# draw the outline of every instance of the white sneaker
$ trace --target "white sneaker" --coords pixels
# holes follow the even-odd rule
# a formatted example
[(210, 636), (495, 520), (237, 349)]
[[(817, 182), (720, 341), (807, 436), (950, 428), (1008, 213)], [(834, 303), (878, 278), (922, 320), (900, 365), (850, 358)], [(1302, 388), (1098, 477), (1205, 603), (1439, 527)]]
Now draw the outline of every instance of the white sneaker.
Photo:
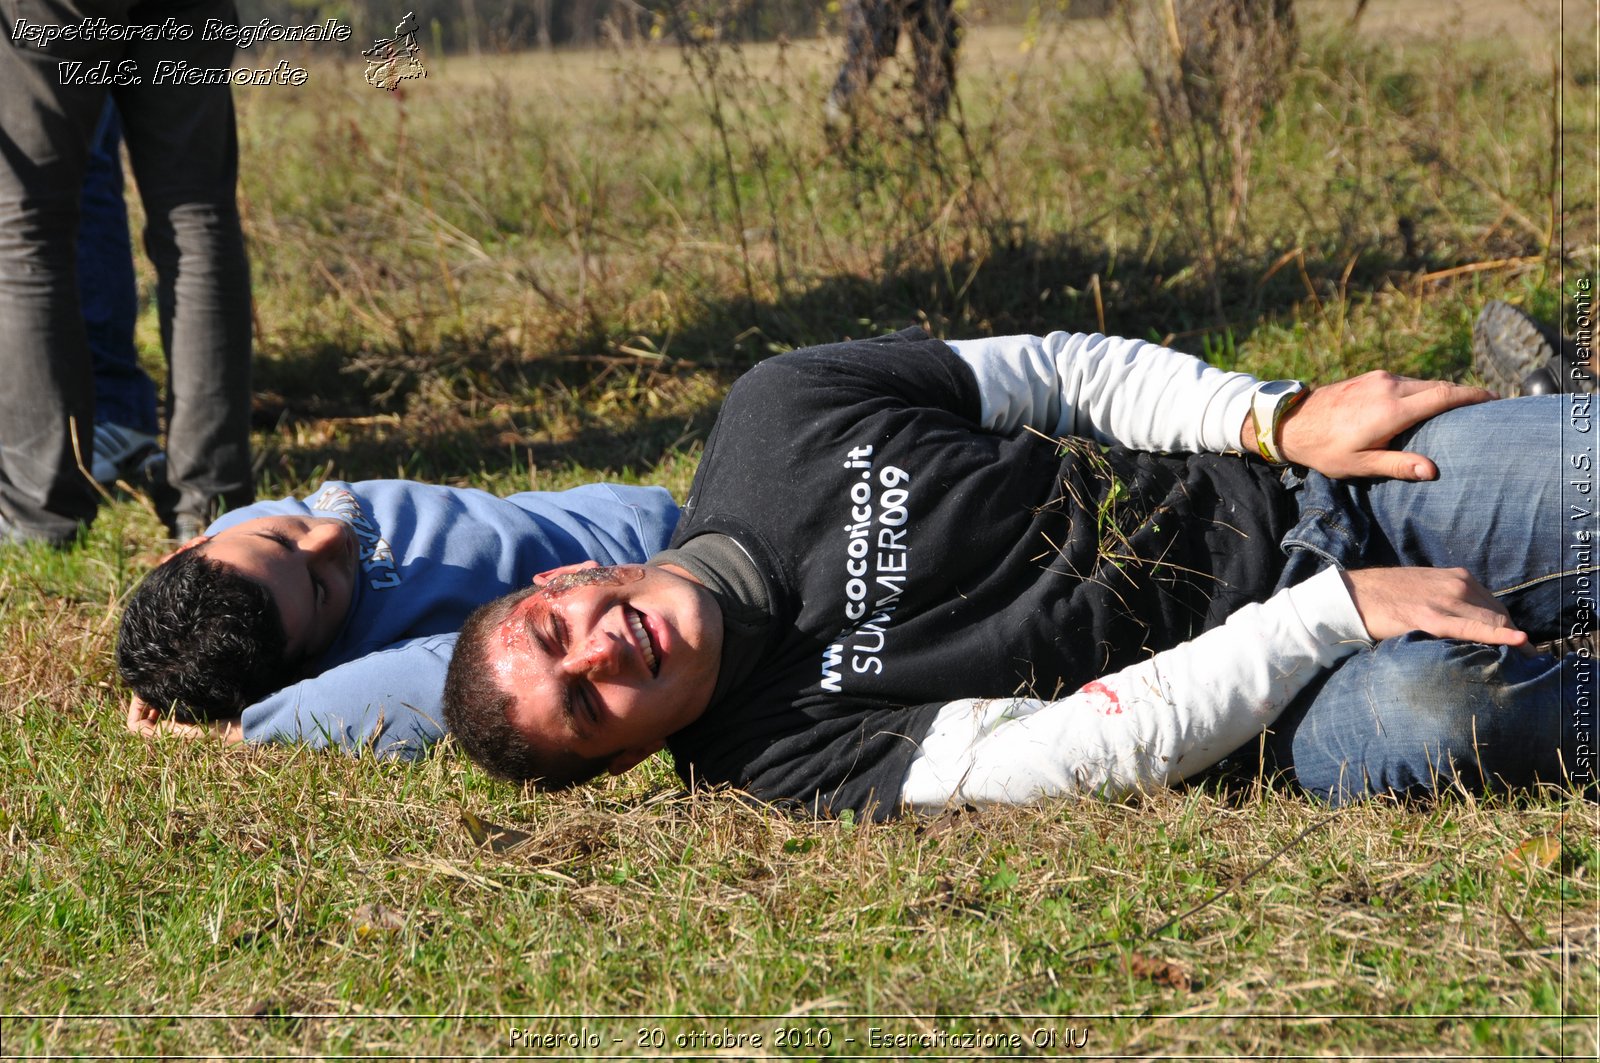
[(110, 423), (96, 423), (93, 432), (93, 457), (90, 471), (98, 483), (111, 485), (158, 450), (158, 439), (153, 435)]

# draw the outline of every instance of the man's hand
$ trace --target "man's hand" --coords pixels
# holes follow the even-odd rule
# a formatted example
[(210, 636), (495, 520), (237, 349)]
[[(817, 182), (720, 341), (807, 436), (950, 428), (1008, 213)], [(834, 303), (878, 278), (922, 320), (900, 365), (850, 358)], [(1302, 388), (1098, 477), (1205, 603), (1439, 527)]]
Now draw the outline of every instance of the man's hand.
[(1464, 569), (1409, 567), (1353, 570), (1341, 573), (1370, 636), (1376, 641), (1416, 630), (1440, 637), (1525, 648), (1529, 643), (1529, 636), (1514, 625), (1503, 606)]
[(1401, 377), (1382, 371), (1375, 371), (1314, 390), (1282, 420), (1280, 449), (1289, 462), (1310, 467), (1332, 478), (1381, 477), (1414, 481), (1436, 480), (1439, 471), (1433, 461), (1419, 454), (1386, 449), (1394, 436), (1447, 410), (1494, 399), (1494, 393), (1481, 388)]
[(126, 724), (129, 731), (142, 737), (152, 739), (162, 734), (169, 734), (188, 739), (194, 739), (215, 736), (230, 745), (242, 742), (243, 738), (240, 718), (234, 717), (215, 720), (199, 724), (186, 723), (162, 717), (158, 710), (135, 695), (129, 701)]

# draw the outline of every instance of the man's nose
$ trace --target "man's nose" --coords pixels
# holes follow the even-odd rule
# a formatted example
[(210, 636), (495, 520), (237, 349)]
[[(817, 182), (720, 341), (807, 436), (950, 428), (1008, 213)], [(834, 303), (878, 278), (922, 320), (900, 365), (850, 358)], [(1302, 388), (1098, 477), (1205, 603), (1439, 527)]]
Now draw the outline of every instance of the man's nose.
[(326, 554), (343, 553), (345, 532), (342, 525), (334, 523), (319, 523), (309, 528), (303, 535), (300, 542), (301, 548), (309, 553), (321, 555)]
[(619, 668), (624, 647), (620, 641), (611, 637), (602, 631), (597, 631), (581, 643), (572, 647), (563, 659), (562, 667), (566, 674), (593, 678), (606, 676), (615, 673)]

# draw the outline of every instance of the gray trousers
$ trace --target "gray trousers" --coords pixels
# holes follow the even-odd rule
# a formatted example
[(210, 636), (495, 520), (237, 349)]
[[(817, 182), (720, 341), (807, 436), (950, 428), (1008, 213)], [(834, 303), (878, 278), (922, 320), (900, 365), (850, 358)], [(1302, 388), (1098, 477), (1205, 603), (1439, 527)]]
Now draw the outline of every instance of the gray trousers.
[[(234, 508), (254, 500), (249, 448), (251, 325), (249, 271), (236, 203), (237, 143), (230, 85), (155, 84), (161, 60), (224, 68), (233, 60), (232, 44), (200, 40), (205, 18), (236, 22), (233, 0), (0, 0), (0, 204), (0, 513), (26, 536), (64, 543), (95, 516), (96, 494), (89, 477), (94, 399), (91, 364), (79, 304), (75, 257), (80, 195), (90, 141), (108, 91), (116, 100), (147, 221), (144, 242), (158, 275), (157, 300), (162, 339), (168, 362), (168, 479), (177, 492), (176, 513), (199, 517), (201, 525), (219, 504)], [(168, 33), (152, 41), (82, 40), (28, 41), (26, 33), (103, 18), (115, 24), (159, 23), (169, 17), (195, 29), (187, 41)]]
[(961, 33), (952, 0), (847, 0), (845, 15), (846, 53), (830, 97), (834, 105), (847, 111), (874, 80), (883, 61), (894, 56), (903, 24), (912, 41), (916, 73), (915, 87), (921, 104), (923, 121), (930, 128), (947, 113), (955, 77), (955, 60)]

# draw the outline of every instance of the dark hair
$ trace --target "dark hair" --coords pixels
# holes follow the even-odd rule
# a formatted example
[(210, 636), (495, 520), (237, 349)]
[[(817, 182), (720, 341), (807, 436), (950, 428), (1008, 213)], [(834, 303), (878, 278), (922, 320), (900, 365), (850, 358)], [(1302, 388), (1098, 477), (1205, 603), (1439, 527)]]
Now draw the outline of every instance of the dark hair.
[(295, 666), (286, 659), (286, 635), (276, 603), (266, 588), (192, 548), (177, 553), (146, 576), (133, 593), (121, 620), (116, 654), (118, 667), (125, 681), (145, 701), (159, 709), (175, 708), (190, 719), (204, 720), (238, 715), (244, 708), (287, 683)]
[(564, 751), (539, 748), (526, 738), (509, 721), (515, 697), (497, 684), (487, 654), (495, 633), (512, 608), (539, 589), (529, 588), (503, 597), (476, 609), (466, 620), (458, 637), (445, 681), (443, 712), (447, 728), (471, 759), (497, 778), (532, 783), (540, 790), (562, 790), (592, 779), (605, 771), (609, 758), (584, 758)]

